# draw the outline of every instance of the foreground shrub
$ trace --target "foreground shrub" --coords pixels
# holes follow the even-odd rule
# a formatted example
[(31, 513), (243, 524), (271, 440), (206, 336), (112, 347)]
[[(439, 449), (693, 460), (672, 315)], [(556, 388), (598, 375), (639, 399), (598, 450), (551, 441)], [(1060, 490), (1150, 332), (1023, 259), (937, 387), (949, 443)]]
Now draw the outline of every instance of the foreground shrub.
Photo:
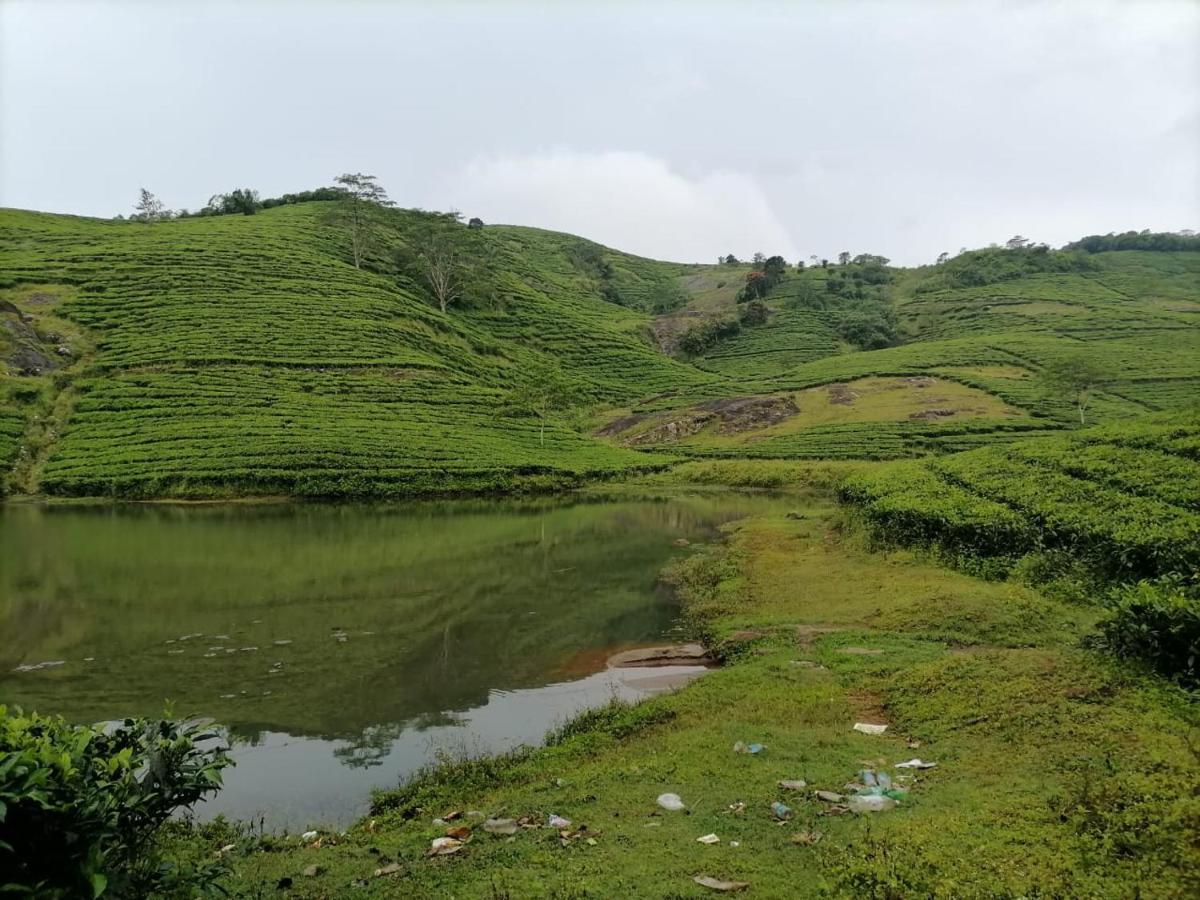
[(1099, 624), (1104, 645), (1120, 656), (1141, 659), (1160, 673), (1190, 686), (1200, 685), (1200, 595), (1195, 588), (1188, 589), (1179, 579), (1165, 579), (1155, 582), (1145, 581), (1118, 589), (1111, 595), (1109, 616)]
[(225, 747), (202, 748), (217, 737), (195, 725), (127, 718), (118, 728), (75, 726), (58, 717), (29, 716), (0, 707), (0, 892), (49, 898), (104, 897), (142, 898), (153, 893), (190, 896), (217, 890), (218, 864), (183, 867), (163, 858), (157, 843), (159, 829), (178, 808), (188, 807), (220, 787), (222, 769), (231, 763)]

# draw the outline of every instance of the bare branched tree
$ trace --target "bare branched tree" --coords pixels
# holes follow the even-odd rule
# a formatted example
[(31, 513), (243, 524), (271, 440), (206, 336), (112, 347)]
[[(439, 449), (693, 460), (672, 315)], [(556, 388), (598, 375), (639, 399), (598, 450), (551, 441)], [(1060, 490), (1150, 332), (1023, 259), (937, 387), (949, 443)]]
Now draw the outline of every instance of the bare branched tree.
[(147, 222), (151, 222), (167, 218), (167, 212), (163, 203), (151, 192), (144, 187), (140, 189), (138, 201), (135, 205), (136, 213), (132, 218)]
[(375, 214), (380, 208), (395, 206), (394, 202), (389, 199), (386, 191), (378, 182), (376, 176), (359, 173), (345, 173), (334, 180), (344, 192), (341, 213), (341, 218), (347, 229), (350, 239), (354, 265), (360, 269), (370, 243)]

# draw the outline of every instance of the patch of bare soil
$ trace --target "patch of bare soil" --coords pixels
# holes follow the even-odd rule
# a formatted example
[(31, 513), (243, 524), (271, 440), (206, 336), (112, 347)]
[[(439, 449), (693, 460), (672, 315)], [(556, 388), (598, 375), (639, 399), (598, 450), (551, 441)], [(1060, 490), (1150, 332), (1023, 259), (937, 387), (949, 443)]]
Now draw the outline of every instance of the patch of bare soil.
[(671, 443), (699, 432), (714, 416), (709, 413), (692, 413), (664, 423), (632, 437), (625, 441), (626, 446), (636, 446), (652, 444)]
[[(771, 426), (799, 412), (799, 408), (790, 397), (770, 396), (746, 396), (706, 401), (625, 441), (626, 446), (635, 446), (675, 442), (695, 434), (712, 422), (717, 422), (719, 434), (733, 434)], [(633, 415), (616, 420), (596, 433), (603, 436), (616, 435), (644, 421), (648, 416)]]
[[(24, 376), (39, 375), (57, 369), (59, 364), (43, 344), (42, 340), (32, 323), (32, 317), (22, 312), (14, 305), (6, 301), (0, 301), (0, 327), (13, 336), (15, 347), (4, 360), (10, 372)], [(70, 351), (63, 347), (59, 347), (64, 356), (70, 356)]]
[(615, 419), (596, 431), (594, 435), (602, 437), (611, 437), (628, 430), (646, 420), (651, 414), (632, 414)]
[(792, 398), (772, 396), (748, 396), (707, 401), (699, 405), (699, 409), (712, 413), (720, 420), (719, 433), (730, 434), (774, 425), (799, 412), (799, 409)]
[(859, 397), (858, 393), (850, 389), (848, 385), (843, 383), (835, 383), (828, 386), (826, 390), (831, 404), (842, 405), (850, 405)]
[(715, 661), (710, 653), (703, 645), (696, 643), (689, 643), (625, 650), (608, 658), (608, 668), (640, 668), (670, 666), (698, 666), (715, 665)]
[(957, 410), (949, 408), (932, 408), (910, 413), (908, 417), (910, 420), (923, 421), (933, 421), (942, 418), (954, 416)]

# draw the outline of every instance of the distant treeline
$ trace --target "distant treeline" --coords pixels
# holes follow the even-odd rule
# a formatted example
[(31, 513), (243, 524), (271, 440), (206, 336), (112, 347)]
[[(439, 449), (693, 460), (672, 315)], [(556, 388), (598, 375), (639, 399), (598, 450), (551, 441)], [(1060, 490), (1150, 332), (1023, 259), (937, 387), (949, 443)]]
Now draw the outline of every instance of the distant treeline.
[(259, 199), (257, 192), (250, 189), (239, 189), (226, 194), (214, 195), (206, 206), (197, 211), (181, 210), (174, 215), (178, 218), (202, 217), (238, 214), (251, 215), (259, 209), (265, 209), (308, 202), (337, 200), (346, 196), (346, 190), (334, 187), (323, 187), (312, 190), (285, 194), (279, 197)]
[(1139, 232), (1130, 231), (1119, 234), (1090, 235), (1064, 246), (1063, 250), (1080, 250), (1087, 253), (1124, 250), (1163, 251), (1200, 251), (1200, 236), (1190, 231), (1172, 232), (1151, 232), (1146, 230)]

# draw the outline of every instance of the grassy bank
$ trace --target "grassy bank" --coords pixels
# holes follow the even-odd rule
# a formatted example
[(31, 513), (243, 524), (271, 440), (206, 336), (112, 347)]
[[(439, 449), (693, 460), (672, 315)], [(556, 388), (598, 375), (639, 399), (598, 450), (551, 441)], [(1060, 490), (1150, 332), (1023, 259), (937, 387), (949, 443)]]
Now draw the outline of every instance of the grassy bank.
[[(1196, 714), (1179, 691), (1079, 645), (1096, 620), (1094, 609), (1051, 600), (1013, 582), (984, 581), (937, 566), (911, 552), (874, 553), (844, 528), (842, 514), (822, 495), (812, 494), (787, 515), (748, 520), (732, 529), (723, 547), (697, 551), (671, 574), (684, 595), (691, 625), (724, 651), (728, 665), (682, 691), (638, 706), (594, 712), (567, 726), (542, 750), (444, 767), (377, 799), (375, 814), (335, 839), (238, 838), (227, 856), (234, 869), (228, 886), (236, 896), (263, 896), (290, 878), (292, 896), (595, 897), (691, 897), (709, 893), (692, 880), (698, 874), (748, 883), (753, 896), (1187, 896), (1198, 888), (1195, 839), (1200, 803), (1194, 786)], [(916, 755), (939, 766), (916, 774), (897, 809), (866, 815), (842, 814), (811, 790), (843, 791), (864, 766), (901, 774), (891, 766)], [(446, 833), (432, 819), (456, 810), (545, 822), (553, 812), (588, 830), (566, 841), (551, 827), (523, 829), (511, 838), (484, 833), (481, 818), (463, 815), (472, 839), (452, 857), (427, 858), (430, 841)], [(232, 841), (228, 831), (212, 827), (190, 841), (190, 853), (207, 854)], [(683, 797), (687, 812), (664, 812), (654, 799), (668, 790)], [(883, 736), (856, 733), (855, 722), (888, 723)], [(781, 826), (769, 807), (785, 801), (795, 813)], [(736, 741), (764, 743), (759, 755), (733, 753)], [(805, 779), (808, 789), (787, 793), (776, 785), (782, 779)], [(710, 847), (695, 840), (711, 832), (721, 840)]]

